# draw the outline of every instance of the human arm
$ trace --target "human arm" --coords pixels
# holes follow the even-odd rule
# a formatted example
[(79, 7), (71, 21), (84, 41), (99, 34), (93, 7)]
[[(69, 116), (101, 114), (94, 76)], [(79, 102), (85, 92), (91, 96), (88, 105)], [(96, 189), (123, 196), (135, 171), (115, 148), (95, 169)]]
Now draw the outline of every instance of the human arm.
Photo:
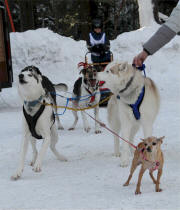
[(174, 9), (166, 23), (163, 24), (158, 30), (143, 46), (143, 51), (138, 54), (138, 55), (134, 57), (133, 62), (136, 66), (141, 66), (148, 56), (148, 55), (152, 55), (169, 42), (180, 30), (180, 0), (177, 5)]

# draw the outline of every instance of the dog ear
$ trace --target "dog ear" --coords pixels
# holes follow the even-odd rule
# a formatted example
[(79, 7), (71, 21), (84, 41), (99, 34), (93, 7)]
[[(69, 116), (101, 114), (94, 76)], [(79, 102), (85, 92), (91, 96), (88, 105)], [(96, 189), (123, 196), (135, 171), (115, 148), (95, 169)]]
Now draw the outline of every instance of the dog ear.
[(139, 138), (144, 142), (146, 140), (141, 138)]
[(128, 62), (124, 62), (124, 63), (119, 64), (119, 71), (126, 71), (128, 67)]
[(39, 69), (38, 67), (34, 66), (30, 66), (38, 75), (42, 75), (42, 74)]
[[(111, 65), (106, 68), (107, 72), (108, 70), (113, 74), (115, 74), (119, 76), (119, 72), (123, 70), (121, 70), (122, 66), (121, 68), (122, 64), (123, 63), (116, 63), (112, 65)], [(109, 68), (108, 69), (108, 67), (109, 67)]]
[(162, 145), (163, 141), (163, 138), (164, 140), (165, 136), (161, 136), (163, 137), (157, 138), (158, 143), (159, 142), (161, 142)]

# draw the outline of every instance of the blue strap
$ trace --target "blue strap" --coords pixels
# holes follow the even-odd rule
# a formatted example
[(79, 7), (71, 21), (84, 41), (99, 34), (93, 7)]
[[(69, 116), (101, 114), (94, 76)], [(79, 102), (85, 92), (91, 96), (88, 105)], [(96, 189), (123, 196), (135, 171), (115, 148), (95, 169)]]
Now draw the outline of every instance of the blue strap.
[(32, 101), (24, 101), (24, 104), (30, 107), (34, 107), (35, 106), (42, 100), (43, 96), (40, 96), (39, 99)]
[(132, 66), (139, 70), (144, 72), (144, 76), (146, 77), (145, 68), (146, 68), (145, 64), (142, 64), (142, 66), (138, 67), (135, 66), (135, 64), (132, 64)]
[(66, 112), (69, 101), (69, 98), (67, 98), (67, 100), (64, 111), (62, 112), (64, 113), (57, 114), (59, 113), (56, 114), (55, 112), (55, 115), (64, 115), (65, 111)]
[(136, 104), (130, 104), (129, 106), (132, 108), (134, 116), (135, 116), (136, 120), (139, 120), (141, 116), (139, 109), (144, 97), (145, 91), (145, 86), (143, 86), (142, 90), (136, 102), (134, 103)]

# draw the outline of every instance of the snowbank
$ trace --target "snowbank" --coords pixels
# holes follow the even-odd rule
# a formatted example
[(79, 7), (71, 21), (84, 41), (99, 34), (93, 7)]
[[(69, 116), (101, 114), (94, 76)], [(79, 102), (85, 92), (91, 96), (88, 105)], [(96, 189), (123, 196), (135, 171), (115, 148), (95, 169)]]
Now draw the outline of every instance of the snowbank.
[[(154, 126), (153, 135), (160, 136), (166, 136), (162, 148), (164, 152), (165, 160), (163, 175), (161, 179), (161, 186), (164, 192), (158, 193), (154, 192), (154, 186), (147, 172), (144, 174), (142, 184), (142, 195), (136, 196), (134, 194), (138, 173), (138, 168), (134, 175), (130, 186), (126, 188), (122, 186), (126, 179), (129, 173), (129, 168), (123, 168), (119, 167), (119, 158), (113, 157), (113, 138), (111, 134), (102, 128), (103, 133), (99, 135), (94, 134), (94, 122), (88, 119), (92, 128), (89, 134), (84, 132), (81, 117), (76, 130), (71, 132), (67, 130), (72, 124), (73, 117), (71, 112), (67, 112), (61, 118), (65, 131), (59, 131), (59, 138), (58, 149), (70, 160), (66, 163), (59, 162), (53, 157), (49, 149), (43, 162), (43, 169), (41, 173), (34, 173), (28, 164), (31, 158), (31, 149), (28, 153), (24, 171), (22, 179), (16, 182), (10, 181), (10, 177), (14, 172), (17, 166), (21, 135), (21, 110), (16, 108), (10, 108), (20, 106), (16, 89), (17, 87), (17, 76), (21, 69), (28, 65), (35, 65), (55, 83), (63, 82), (67, 83), (71, 92), (74, 81), (78, 78), (77, 62), (84, 61), (84, 57), (86, 50), (86, 45), (84, 41), (77, 42), (69, 38), (60, 36), (47, 29), (39, 29), (34, 31), (29, 31), (22, 33), (11, 33), (11, 39), (14, 79), (13, 88), (3, 90), (0, 94), (0, 120), (1, 130), (0, 153), (0, 184), (1, 188), (0, 195), (0, 208), (39, 208), (43, 209), (47, 208), (76, 209), (151, 209), (180, 209), (179, 196), (180, 181), (179, 176), (180, 171), (178, 165), (180, 146), (179, 142), (180, 132), (180, 112), (179, 108), (180, 96), (179, 80), (180, 76), (180, 37), (177, 37), (153, 56), (148, 58), (146, 62), (146, 74), (155, 81), (160, 91), (161, 99), (161, 105), (159, 114)], [(114, 55), (115, 60), (127, 61), (132, 62), (133, 58), (142, 48), (143, 42), (147, 40), (157, 28), (159, 26), (155, 25), (152, 27), (144, 28), (118, 36), (116, 40), (111, 41), (111, 49)], [(106, 113), (106, 109), (101, 108), (100, 111), (100, 119), (107, 124)], [(142, 137), (142, 131), (139, 131), (135, 139), (135, 144), (139, 143), (139, 138)], [(38, 140), (37, 145), (39, 149), (40, 144)]]

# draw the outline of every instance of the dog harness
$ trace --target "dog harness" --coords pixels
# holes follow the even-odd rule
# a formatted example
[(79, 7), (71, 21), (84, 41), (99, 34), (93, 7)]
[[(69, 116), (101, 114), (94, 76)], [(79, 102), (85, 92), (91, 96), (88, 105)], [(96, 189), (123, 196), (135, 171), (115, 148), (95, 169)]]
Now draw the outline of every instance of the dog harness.
[(90, 94), (91, 98), (89, 103), (93, 103), (95, 100), (95, 94), (97, 93), (91, 93), (91, 91), (85, 87), (86, 91)]
[(35, 106), (42, 100), (43, 96), (40, 96), (39, 99), (32, 101), (24, 101), (24, 104), (28, 106), (29, 107), (34, 107)]
[[(37, 133), (35, 129), (37, 122), (37, 121), (43, 112), (45, 108), (45, 106), (43, 103), (41, 106), (34, 116), (29, 115), (26, 111), (23, 105), (23, 112), (27, 123), (32, 136), (37, 139), (42, 139), (42, 136), (37, 134)], [(55, 121), (55, 116), (53, 112), (52, 115), (53, 121), (52, 125), (53, 125)]]
[[(151, 166), (150, 170), (149, 168), (150, 172), (152, 172), (158, 169), (160, 165), (160, 162), (158, 161), (154, 161), (156, 162), (152, 162), (152, 168)], [(147, 161), (151, 162), (152, 161), (150, 161), (145, 157), (144, 152), (145, 149), (144, 148), (139, 152), (141, 152), (142, 158), (146, 161)]]
[(135, 118), (137, 119), (135, 120), (139, 120), (141, 116), (139, 109), (144, 97), (145, 91), (145, 87), (144, 85), (139, 96), (137, 100), (134, 104), (130, 104), (129, 106), (131, 107)]
[[(136, 120), (139, 120), (141, 116), (139, 109), (144, 97), (145, 93), (145, 87), (144, 85), (139, 96), (137, 100), (134, 104), (129, 104), (129, 105), (132, 109), (134, 116)], [(120, 99), (120, 95), (117, 95), (117, 99), (121, 100)]]
[[(133, 104), (129, 104), (129, 105), (132, 109), (134, 116), (136, 120), (139, 120), (141, 116), (139, 109), (144, 97), (145, 93), (145, 87), (144, 85), (139, 96), (138, 97), (137, 101)], [(128, 82), (125, 88), (119, 91), (119, 93), (122, 93), (128, 89), (132, 82), (134, 78), (134, 76), (132, 76)], [(120, 96), (119, 94), (115, 97), (120, 100)]]
[(32, 116), (28, 114), (27, 113), (23, 105), (23, 112), (27, 123), (30, 131), (33, 137), (35, 137), (37, 139), (42, 139), (42, 136), (41, 136), (37, 134), (35, 129), (37, 121), (38, 120), (40, 116), (43, 112), (45, 108), (45, 105), (41, 105), (41, 106), (38, 111), (34, 116)]

